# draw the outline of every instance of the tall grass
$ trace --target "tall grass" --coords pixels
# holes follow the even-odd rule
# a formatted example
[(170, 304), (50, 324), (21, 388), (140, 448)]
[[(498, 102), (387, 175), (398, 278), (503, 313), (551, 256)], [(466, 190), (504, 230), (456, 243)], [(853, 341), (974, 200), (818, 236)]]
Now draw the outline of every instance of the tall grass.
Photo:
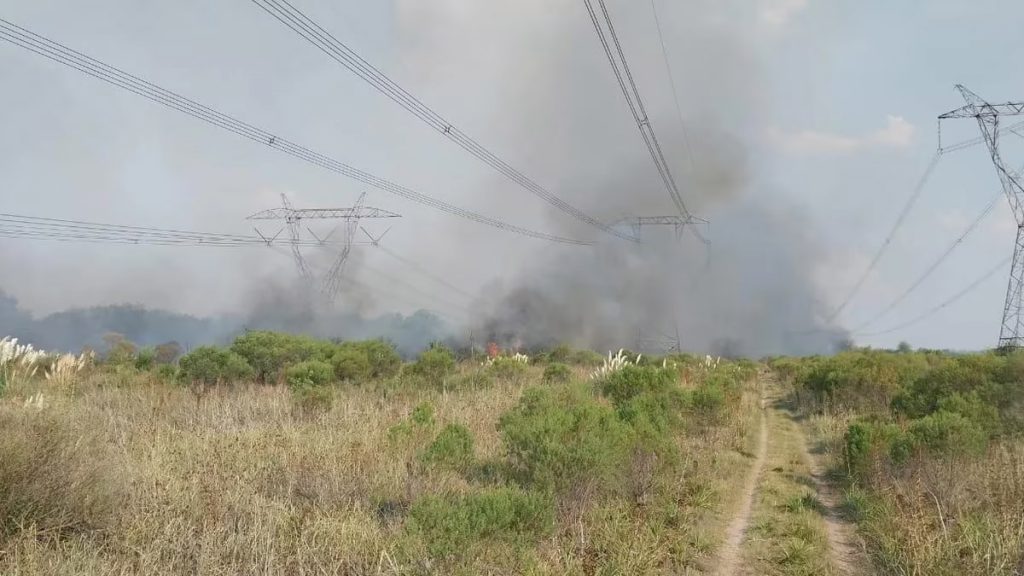
[[(627, 460), (644, 478), (635, 491), (628, 482), (586, 497), (573, 491), (557, 492), (516, 474), (501, 419), (515, 410), (528, 388), (562, 391), (582, 387), (611, 419), (620, 416), (596, 386), (581, 379), (590, 369), (577, 368), (557, 379), (543, 380), (544, 365), (528, 365), (515, 359), (516, 372), (496, 374), (475, 362), (451, 366), (440, 350), (416, 367), (384, 378), (342, 383), (309, 383), (331, 399), (313, 409), (304, 409), (303, 398), (285, 384), (288, 366), (266, 361), (264, 383), (210, 384), (199, 395), (191, 381), (121, 363), (89, 369), (74, 377), (74, 386), (58, 386), (41, 375), (18, 381), (0, 397), (0, 509), (0, 574), (590, 574), (649, 574), (693, 570), (707, 560), (717, 539), (717, 510), (732, 497), (732, 480), (748, 463), (734, 448), (747, 445), (748, 426), (743, 409), (727, 402), (712, 422), (691, 411), (665, 432), (675, 454), (670, 467), (644, 469), (644, 462)], [(41, 392), (47, 400), (41, 406), (25, 402)], [(324, 359), (331, 350), (309, 345)], [(687, 392), (678, 378), (669, 384)], [(243, 350), (264, 362), (255, 349)]]

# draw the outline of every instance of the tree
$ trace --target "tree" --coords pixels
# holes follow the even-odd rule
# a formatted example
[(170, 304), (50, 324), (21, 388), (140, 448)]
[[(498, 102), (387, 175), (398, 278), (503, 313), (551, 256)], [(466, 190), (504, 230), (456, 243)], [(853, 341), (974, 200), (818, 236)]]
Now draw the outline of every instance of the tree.
[(179, 363), (181, 377), (188, 382), (195, 384), (211, 385), (241, 380), (252, 377), (254, 373), (252, 368), (243, 357), (229, 350), (212, 346), (198, 347), (188, 354), (182, 357)]

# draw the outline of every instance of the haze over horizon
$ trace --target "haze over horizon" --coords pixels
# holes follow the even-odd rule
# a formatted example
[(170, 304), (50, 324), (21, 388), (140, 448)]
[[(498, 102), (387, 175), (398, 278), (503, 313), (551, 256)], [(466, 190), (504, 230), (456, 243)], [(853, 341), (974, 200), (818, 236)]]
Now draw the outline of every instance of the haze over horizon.
[[(1024, 100), (1024, 81), (1009, 74), (1024, 55), (1012, 19), (997, 17), (1013, 5), (1007, 0), (983, 0), (967, 12), (951, 0), (904, 6), (875, 1), (844, 7), (811, 0), (657, 3), (686, 131), (679, 120), (649, 4), (608, 1), (651, 118), (692, 212), (711, 221), (711, 264), (695, 239), (654, 233), (642, 248), (617, 240), (565, 217), (432, 131), (249, 2), (140, 5), (122, 0), (102, 0), (87, 7), (57, 0), (4, 3), (0, 16), (129, 72), (360, 168), (453, 204), (528, 228), (599, 242), (595, 248), (557, 246), (491, 229), (402, 200), (231, 135), (5, 43), (0, 43), (5, 89), (0, 94), (6, 129), (0, 144), (3, 212), (249, 235), (248, 214), (278, 205), (281, 192), (301, 207), (348, 206), (366, 191), (368, 204), (402, 213), (383, 245), (474, 297), (459, 294), (370, 247), (358, 247), (347, 271), (357, 280), (342, 293), (341, 312), (366, 316), (434, 309), (459, 330), (476, 328), (595, 347), (627, 346), (639, 329), (657, 332), (674, 315), (685, 347), (700, 351), (733, 339), (749, 354), (825, 351), (897, 297), (994, 196), (999, 184), (987, 153), (979, 146), (945, 157), (874, 274), (832, 328), (822, 321), (845, 298), (886, 234), (936, 148), (935, 116), (963, 104), (952, 85), (961, 82), (992, 101)], [(304, 0), (298, 7), (373, 64), (529, 177), (601, 220), (673, 212), (581, 4), (501, 0), (484, 5), (448, 0), (426, 5), (409, 0), (380, 3)], [(127, 303), (203, 317), (310, 311), (296, 297), (293, 260), (282, 251), (82, 244), (0, 239), (0, 287), (37, 318), (60, 310)], [(995, 345), (1007, 276), (1002, 271), (954, 305), (911, 327), (875, 337), (852, 335), (862, 345), (977, 349)], [(1014, 223), (1001, 197), (994, 211), (931, 279), (871, 329), (898, 325), (948, 298), (1012, 251)], [(944, 126), (947, 143), (977, 136), (977, 125), (967, 120)], [(1016, 168), (1024, 158), (1019, 143), (1010, 141), (1005, 159)], [(387, 225), (367, 224), (376, 235)]]

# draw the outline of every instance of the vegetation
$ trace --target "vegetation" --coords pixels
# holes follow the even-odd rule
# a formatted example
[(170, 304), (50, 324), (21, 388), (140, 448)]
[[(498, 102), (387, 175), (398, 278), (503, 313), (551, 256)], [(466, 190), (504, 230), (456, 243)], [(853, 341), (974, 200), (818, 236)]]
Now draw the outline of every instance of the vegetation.
[[(656, 574), (699, 570), (712, 563), (721, 534), (717, 521), (735, 497), (735, 477), (750, 465), (743, 453), (751, 430), (740, 404), (750, 404), (751, 392), (738, 365), (722, 363), (729, 385), (715, 384), (715, 370), (689, 371), (654, 363), (595, 379), (581, 377), (594, 367), (509, 356), (481, 366), (480, 360), (457, 362), (449, 349), (435, 345), (404, 366), (384, 342), (335, 343), (263, 332), (249, 332), (226, 347), (200, 347), (168, 364), (169, 351), (109, 357), (68, 373), (73, 385), (58, 386), (42, 372), (12, 372), (0, 404), (0, 487), (0, 573), (161, 574), (228, 573), (310, 573), (425, 574), (531, 573), (538, 574)], [(695, 400), (712, 386), (724, 389), (714, 422), (705, 418), (708, 403)]]
[(1018, 500), (1024, 492), (1022, 397), (1019, 392), (1024, 376), (1024, 353), (953, 354), (912, 350), (906, 345), (896, 351), (853, 350), (829, 358), (783, 359), (772, 361), (772, 368), (789, 383), (796, 404), (812, 421), (824, 448), (849, 492), (849, 506), (880, 568), (887, 573), (952, 574), (978, 575), (1016, 574), (1024, 558), (1024, 535), (1018, 529), (1024, 519)]
[(215, 347), (200, 347), (181, 358), (179, 372), (181, 378), (188, 382), (209, 385), (239, 381), (253, 376), (253, 370), (243, 357), (231, 351)]

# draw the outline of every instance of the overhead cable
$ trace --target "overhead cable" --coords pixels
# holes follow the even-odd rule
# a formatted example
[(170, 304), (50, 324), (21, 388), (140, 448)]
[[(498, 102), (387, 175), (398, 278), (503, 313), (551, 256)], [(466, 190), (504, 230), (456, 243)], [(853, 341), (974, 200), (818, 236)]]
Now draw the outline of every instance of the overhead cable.
[(291, 142), (272, 133), (227, 115), (113, 67), (0, 18), (0, 38), (25, 49), (163, 105), (272, 148), (381, 190), (465, 219), (524, 236), (566, 244), (587, 245), (588, 242), (531, 230), (461, 208), (394, 183)]
[(942, 150), (935, 153), (924, 172), (913, 189), (909, 197), (901, 210), (883, 242), (876, 251), (868, 265), (862, 273), (853, 287), (841, 304), (826, 318), (826, 323), (832, 323), (843, 311), (857, 295), (889, 247), (893, 239), (906, 220), (919, 198), (942, 156)]
[[(597, 0), (601, 10), (599, 15), (593, 4), (593, 0), (583, 0), (604, 52), (612, 67), (614, 74), (647, 149), (667, 191), (681, 216), (688, 219), (692, 216), (683, 199), (652, 125), (611, 19), (605, 0)], [(689, 228), (702, 241), (707, 241), (695, 228)]]
[(884, 330), (873, 332), (868, 332), (854, 333), (860, 336), (877, 336), (892, 333), (909, 327), (919, 323), (951, 305), (974, 290), (999, 271), (1004, 270), (1006, 265), (1010, 262), (1012, 256), (1003, 259), (994, 267), (946, 300), (934, 307), (908, 321), (902, 323)]
[(612, 235), (632, 241), (636, 239), (598, 220), (560, 198), (520, 172), (498, 156), (480, 144), (360, 56), (349, 47), (286, 0), (251, 0), (257, 5), (277, 20), (423, 122), (448, 139), (526, 190), (568, 215)]

